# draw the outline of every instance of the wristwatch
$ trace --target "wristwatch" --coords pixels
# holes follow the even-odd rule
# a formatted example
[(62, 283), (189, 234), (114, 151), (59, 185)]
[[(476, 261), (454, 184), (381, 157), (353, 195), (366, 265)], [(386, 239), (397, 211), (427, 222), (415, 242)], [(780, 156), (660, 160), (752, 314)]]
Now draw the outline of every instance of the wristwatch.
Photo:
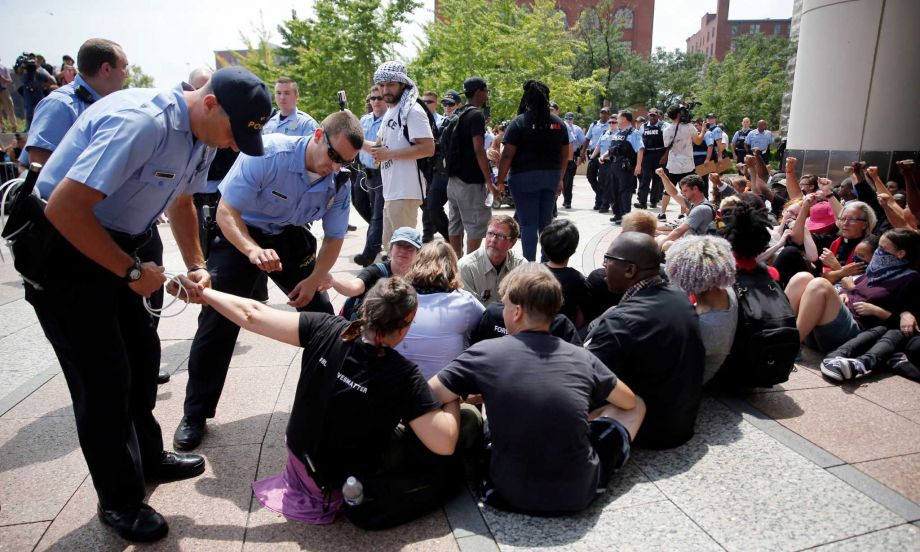
[(141, 262), (139, 258), (135, 256), (134, 263), (127, 271), (123, 279), (126, 283), (130, 283), (135, 282), (141, 279), (142, 275)]

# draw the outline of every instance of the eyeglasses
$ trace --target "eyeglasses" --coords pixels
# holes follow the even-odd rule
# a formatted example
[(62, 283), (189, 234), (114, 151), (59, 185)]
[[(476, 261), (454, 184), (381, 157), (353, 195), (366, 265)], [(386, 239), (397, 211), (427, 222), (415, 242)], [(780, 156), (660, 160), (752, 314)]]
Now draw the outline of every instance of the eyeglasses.
[(636, 262), (628, 259), (608, 254), (604, 254), (603, 259), (603, 264), (606, 266), (611, 261), (618, 261), (622, 262), (636, 266), (637, 270), (642, 271), (649, 270), (656, 267), (648, 267), (644, 268), (640, 267)]
[(836, 220), (842, 224), (854, 224), (858, 222), (867, 222), (867, 218), (860, 218), (842, 217), (838, 217)]
[(370, 101), (379, 101), (383, 99), (383, 97), (381, 96), (369, 96), (368, 99)]
[(493, 238), (500, 241), (506, 241), (514, 239), (511, 236), (499, 234), (491, 231), (487, 231), (487, 237)]
[(327, 148), (327, 153), (330, 158), (333, 162), (338, 164), (343, 165), (349, 164), (353, 160), (347, 160), (342, 157), (332, 146), (328, 135), (323, 128), (323, 135)]

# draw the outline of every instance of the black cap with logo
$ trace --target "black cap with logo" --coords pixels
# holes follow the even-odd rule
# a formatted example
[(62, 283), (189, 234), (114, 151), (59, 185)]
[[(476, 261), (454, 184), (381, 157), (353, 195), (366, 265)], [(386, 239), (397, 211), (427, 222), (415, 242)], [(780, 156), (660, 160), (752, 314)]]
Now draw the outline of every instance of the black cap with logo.
[(218, 102), (229, 118), (235, 143), (241, 152), (251, 156), (260, 156), (264, 154), (262, 139), (262, 127), (269, 117), (272, 109), (271, 97), (267, 85), (252, 73), (242, 67), (228, 67), (216, 71), (211, 77), (211, 88)]

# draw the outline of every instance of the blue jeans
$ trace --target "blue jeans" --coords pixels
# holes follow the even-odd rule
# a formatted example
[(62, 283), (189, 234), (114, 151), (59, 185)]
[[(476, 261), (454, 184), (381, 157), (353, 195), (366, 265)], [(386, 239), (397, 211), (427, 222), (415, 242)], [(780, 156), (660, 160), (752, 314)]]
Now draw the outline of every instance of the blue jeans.
[(519, 172), (512, 172), (508, 178), (512, 196), (515, 203), (516, 215), (521, 228), (521, 235), (523, 254), (528, 261), (534, 261), (536, 257), (536, 250), (539, 234), (552, 220), (556, 194), (560, 178), (560, 170), (538, 170)]
[(370, 174), (366, 184), (368, 197), (371, 208), (371, 216), (367, 230), (365, 247), (362, 255), (368, 258), (374, 258), (381, 250), (381, 245), (383, 226), (383, 212), (384, 200), (382, 192), (382, 179), (379, 171), (375, 171)]

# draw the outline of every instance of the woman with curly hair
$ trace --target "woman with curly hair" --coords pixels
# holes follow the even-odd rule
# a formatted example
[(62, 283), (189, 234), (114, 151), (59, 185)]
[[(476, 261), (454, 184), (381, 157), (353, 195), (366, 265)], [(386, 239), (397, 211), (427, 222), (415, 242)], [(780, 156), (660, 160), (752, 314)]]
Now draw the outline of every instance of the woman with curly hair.
[(730, 243), (735, 258), (737, 270), (750, 271), (757, 269), (759, 265), (767, 270), (774, 280), (779, 280), (779, 273), (774, 267), (763, 265), (762, 258), (770, 242), (770, 230), (771, 226), (768, 212), (762, 200), (755, 194), (747, 192), (737, 195), (738, 199), (721, 209), (723, 224), (719, 234)]
[(706, 353), (703, 377), (703, 384), (707, 383), (717, 372), (727, 357), (732, 347), (738, 316), (738, 302), (732, 286), (735, 280), (736, 269), (731, 247), (727, 240), (711, 236), (690, 236), (675, 242), (667, 252), (665, 270), (671, 282), (690, 295), (699, 318), (701, 334)]

